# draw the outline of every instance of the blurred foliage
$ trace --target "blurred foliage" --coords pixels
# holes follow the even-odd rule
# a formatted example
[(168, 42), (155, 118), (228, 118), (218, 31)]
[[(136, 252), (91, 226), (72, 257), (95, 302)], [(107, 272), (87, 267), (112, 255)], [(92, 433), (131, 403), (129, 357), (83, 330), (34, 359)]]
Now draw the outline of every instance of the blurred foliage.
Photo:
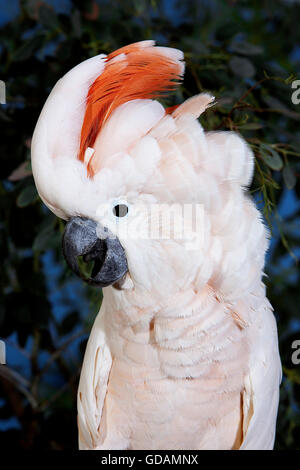
[[(291, 363), (292, 341), (300, 338), (298, 253), (299, 249), (299, 178), (300, 106), (293, 105), (291, 83), (299, 70), (299, 2), (278, 0), (242, 1), (191, 0), (179, 1), (116, 0), (47, 2), (39, 0), (22, 0), (18, 15), (0, 28), (0, 78), (6, 82), (7, 104), (0, 107), (1, 134), (0, 233), (1, 274), (0, 332), (8, 347), (23, 360), (13, 366), (8, 356), (8, 365), (0, 367), (0, 408), (2, 423), (13, 423), (0, 428), (1, 447), (16, 449), (75, 449), (77, 440), (76, 421), (76, 388), (87, 335), (101, 301), (99, 290), (81, 286), (80, 294), (88, 306), (84, 315), (77, 305), (76, 297), (80, 289), (64, 262), (60, 248), (63, 223), (54, 217), (39, 200), (30, 170), (30, 139), (43, 104), (55, 82), (74, 65), (100, 52), (108, 53), (126, 44), (145, 39), (155, 39), (160, 44), (179, 48), (185, 52), (187, 69), (183, 85), (165, 104), (170, 106), (204, 90), (209, 90), (217, 96), (218, 104), (206, 112), (201, 121), (206, 130), (231, 129), (241, 132), (253, 149), (256, 157), (256, 172), (251, 190), (263, 212), (274, 240), (267, 264), (268, 295), (274, 307), (279, 326), (280, 344), (284, 373), (276, 445), (278, 449), (300, 448), (300, 368)], [(56, 266), (62, 266), (53, 294), (72, 289), (76, 298), (66, 297), (67, 313), (63, 315), (56, 314), (50, 275)], [(286, 192), (293, 193), (295, 209), (285, 216), (278, 209)]]

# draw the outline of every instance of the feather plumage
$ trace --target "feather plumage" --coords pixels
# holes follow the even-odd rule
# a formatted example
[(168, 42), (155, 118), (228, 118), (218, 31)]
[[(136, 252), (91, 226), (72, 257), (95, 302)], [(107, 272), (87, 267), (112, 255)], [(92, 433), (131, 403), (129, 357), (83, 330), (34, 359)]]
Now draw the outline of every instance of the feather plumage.
[[(122, 289), (104, 288), (104, 300), (88, 341), (78, 392), (78, 412), (79, 444), (81, 449), (269, 449), (273, 447), (281, 372), (275, 320), (262, 281), (265, 254), (268, 243), (268, 233), (254, 204), (245, 193), (253, 174), (253, 154), (241, 137), (232, 132), (205, 132), (196, 118), (213, 102), (209, 94), (199, 95), (172, 109), (165, 110), (154, 98), (173, 87), (183, 71), (182, 54), (174, 49), (155, 48), (153, 42), (146, 41), (120, 49), (106, 58), (102, 56), (87, 61), (69, 72), (55, 87), (45, 105), (35, 130), (32, 147), (33, 172), (40, 195), (51, 210), (64, 219), (78, 214), (103, 223), (104, 217), (99, 211), (99, 204), (111, 204), (124, 196), (133, 208), (143, 206), (142, 213), (132, 211), (127, 220), (133, 224), (144, 218), (151, 204), (200, 204), (203, 210), (200, 242), (191, 252), (184, 238), (151, 239), (119, 237), (127, 256), (129, 273)], [(112, 214), (105, 213), (105, 224), (113, 232)], [(165, 234), (164, 217), (156, 219), (157, 227)]]
[[(85, 114), (81, 132), (81, 139), (79, 155), (79, 160), (84, 160), (84, 155), (87, 147), (93, 147), (97, 135), (114, 110), (128, 101), (140, 99), (158, 98), (162, 93), (170, 91), (178, 85), (183, 69), (183, 65), (180, 61), (183, 55), (179, 52), (168, 53), (168, 49), (154, 47), (152, 41), (148, 41), (124, 47), (107, 56), (104, 70), (94, 82), (89, 89)], [(93, 166), (93, 159), (91, 159), (88, 166), (88, 172), (91, 177), (94, 173)]]

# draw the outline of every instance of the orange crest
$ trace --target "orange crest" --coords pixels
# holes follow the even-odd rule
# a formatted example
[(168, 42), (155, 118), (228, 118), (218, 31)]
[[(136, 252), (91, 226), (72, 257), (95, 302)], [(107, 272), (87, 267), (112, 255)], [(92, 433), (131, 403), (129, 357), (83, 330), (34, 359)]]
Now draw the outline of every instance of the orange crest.
[(100, 130), (113, 111), (119, 106), (129, 101), (137, 99), (153, 99), (158, 98), (165, 92), (173, 90), (179, 83), (184, 66), (177, 55), (165, 51), (174, 51), (170, 49), (155, 47), (151, 41), (146, 41), (126, 46), (112, 53), (107, 56), (105, 68), (101, 75), (91, 85), (88, 92), (86, 109), (81, 132), (79, 159), (83, 162), (86, 149), (92, 147)]

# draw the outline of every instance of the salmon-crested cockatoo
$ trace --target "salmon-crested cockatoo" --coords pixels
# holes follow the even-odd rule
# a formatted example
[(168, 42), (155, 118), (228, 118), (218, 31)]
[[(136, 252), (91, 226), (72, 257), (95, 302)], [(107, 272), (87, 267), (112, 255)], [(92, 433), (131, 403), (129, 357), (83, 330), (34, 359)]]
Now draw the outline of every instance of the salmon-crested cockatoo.
[[(40, 115), (32, 141), (32, 169), (40, 197), (52, 212), (67, 221), (63, 238), (63, 251), (70, 268), (91, 284), (103, 288), (103, 302), (87, 344), (78, 391), (79, 449), (273, 449), (281, 374), (276, 324), (262, 279), (267, 241), (267, 233), (260, 214), (247, 193), (253, 174), (253, 154), (242, 138), (234, 132), (204, 132), (197, 118), (215, 101), (212, 95), (203, 93), (188, 99), (179, 106), (165, 109), (157, 99), (177, 86), (184, 72), (183, 54), (180, 50), (155, 46), (154, 41), (143, 41), (122, 48), (111, 54), (92, 57), (69, 71), (54, 87)], [(93, 265), (91, 273), (85, 276), (80, 271), (82, 264)]]

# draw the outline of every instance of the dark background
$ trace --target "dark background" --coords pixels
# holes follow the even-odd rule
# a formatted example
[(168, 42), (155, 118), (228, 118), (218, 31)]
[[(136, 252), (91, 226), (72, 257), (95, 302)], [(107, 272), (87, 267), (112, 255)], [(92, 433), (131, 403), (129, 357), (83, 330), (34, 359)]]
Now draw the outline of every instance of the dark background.
[(184, 84), (165, 104), (172, 105), (204, 90), (212, 91), (220, 102), (200, 120), (206, 129), (232, 129), (240, 132), (253, 148), (256, 158), (256, 172), (251, 191), (271, 230), (272, 240), (266, 262), (268, 295), (274, 307), (279, 329), (280, 347), (284, 370), (276, 445), (277, 449), (300, 449), (300, 367), (291, 363), (293, 339), (300, 339), (299, 288), (298, 258), (300, 254), (299, 181), (300, 105), (293, 105), (291, 82), (299, 78), (300, 60), (300, 2), (295, 0), (224, 1), (202, 0), (169, 1), (125, 0), (74, 1), (0, 0), (0, 79), (6, 83), (6, 104), (0, 105), (0, 174), (0, 267), (0, 338), (6, 341), (7, 365), (0, 367), (0, 449), (77, 449), (76, 412), (76, 389), (87, 336), (101, 302), (101, 291), (86, 287), (72, 276), (61, 255), (61, 235), (64, 224), (48, 211), (37, 196), (30, 169), (30, 141), (35, 124), (44, 102), (55, 82), (74, 65), (101, 52), (108, 53), (126, 44), (145, 39), (155, 39), (159, 45), (168, 45), (182, 49), (185, 53), (187, 68)]

